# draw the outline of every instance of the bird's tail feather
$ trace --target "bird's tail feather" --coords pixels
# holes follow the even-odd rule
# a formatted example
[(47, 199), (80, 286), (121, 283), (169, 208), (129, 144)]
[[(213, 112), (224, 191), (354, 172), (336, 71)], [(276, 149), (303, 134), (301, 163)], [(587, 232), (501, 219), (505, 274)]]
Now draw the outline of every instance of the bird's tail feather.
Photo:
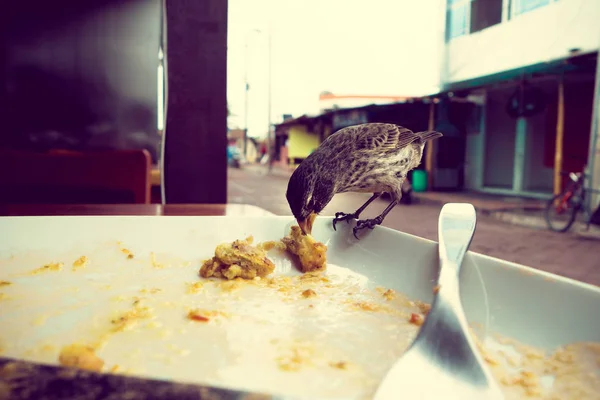
[(437, 131), (424, 131), (420, 132), (415, 133), (420, 139), (423, 143), (427, 141), (435, 139), (443, 136), (443, 134)]

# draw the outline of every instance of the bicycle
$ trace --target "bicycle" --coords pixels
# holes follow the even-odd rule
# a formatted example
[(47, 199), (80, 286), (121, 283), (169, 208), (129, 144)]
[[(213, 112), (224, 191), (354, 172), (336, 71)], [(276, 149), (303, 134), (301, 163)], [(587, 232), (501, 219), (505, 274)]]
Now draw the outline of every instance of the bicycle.
[(550, 230), (563, 233), (568, 231), (574, 223), (579, 212), (583, 212), (585, 216), (584, 221), (588, 229), (591, 222), (592, 212), (586, 205), (586, 195), (588, 192), (595, 193), (600, 193), (600, 190), (590, 188), (586, 188), (584, 184), (586, 176), (582, 171), (577, 173), (561, 171), (561, 176), (569, 176), (570, 181), (565, 190), (548, 201), (544, 211), (545, 220)]

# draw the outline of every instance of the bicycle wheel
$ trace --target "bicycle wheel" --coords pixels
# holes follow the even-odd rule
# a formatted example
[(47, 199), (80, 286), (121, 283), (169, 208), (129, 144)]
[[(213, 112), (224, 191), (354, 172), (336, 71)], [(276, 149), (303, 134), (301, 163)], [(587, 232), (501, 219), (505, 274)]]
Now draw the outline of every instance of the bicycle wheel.
[(578, 211), (579, 211), (579, 204), (575, 202), (570, 192), (555, 195), (547, 204), (544, 213), (546, 222), (550, 230), (562, 233), (568, 231), (574, 222)]

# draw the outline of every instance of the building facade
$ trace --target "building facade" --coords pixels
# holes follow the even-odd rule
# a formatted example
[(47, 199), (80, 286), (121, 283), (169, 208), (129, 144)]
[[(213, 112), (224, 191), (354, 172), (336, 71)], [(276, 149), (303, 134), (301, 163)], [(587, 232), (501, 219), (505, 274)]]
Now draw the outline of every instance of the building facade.
[(591, 131), (597, 58), (600, 38), (600, 1), (590, 0), (447, 0), (446, 39), (441, 77), (443, 91), (451, 96), (462, 97), (476, 106), (474, 113), (478, 123), (472, 124), (466, 135), (464, 179), (466, 189), (492, 193), (544, 198), (561, 189), (564, 183), (559, 171), (582, 172), (590, 162)]

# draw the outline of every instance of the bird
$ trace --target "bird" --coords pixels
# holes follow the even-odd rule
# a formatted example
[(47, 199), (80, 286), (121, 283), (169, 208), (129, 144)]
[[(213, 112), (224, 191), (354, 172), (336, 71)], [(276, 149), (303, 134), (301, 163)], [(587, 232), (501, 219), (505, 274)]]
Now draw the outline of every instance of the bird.
[[(286, 198), (291, 211), (304, 234), (311, 234), (314, 219), (323, 210), (336, 194), (347, 192), (372, 193), (371, 197), (353, 213), (337, 212), (333, 221), (334, 231), (338, 222), (357, 219), (353, 232), (356, 239), (359, 231), (366, 228), (372, 229), (383, 222), (388, 213), (397, 205), (402, 196), (401, 187), (409, 172), (420, 164), (426, 143), (443, 136), (440, 132), (433, 130), (417, 132), (396, 124), (374, 122), (349, 126), (341, 129), (327, 137), (317, 148), (298, 165), (289, 179), (286, 194)], [(391, 202), (376, 218), (359, 220), (360, 214), (376, 199), (385, 192), (391, 196)]]

